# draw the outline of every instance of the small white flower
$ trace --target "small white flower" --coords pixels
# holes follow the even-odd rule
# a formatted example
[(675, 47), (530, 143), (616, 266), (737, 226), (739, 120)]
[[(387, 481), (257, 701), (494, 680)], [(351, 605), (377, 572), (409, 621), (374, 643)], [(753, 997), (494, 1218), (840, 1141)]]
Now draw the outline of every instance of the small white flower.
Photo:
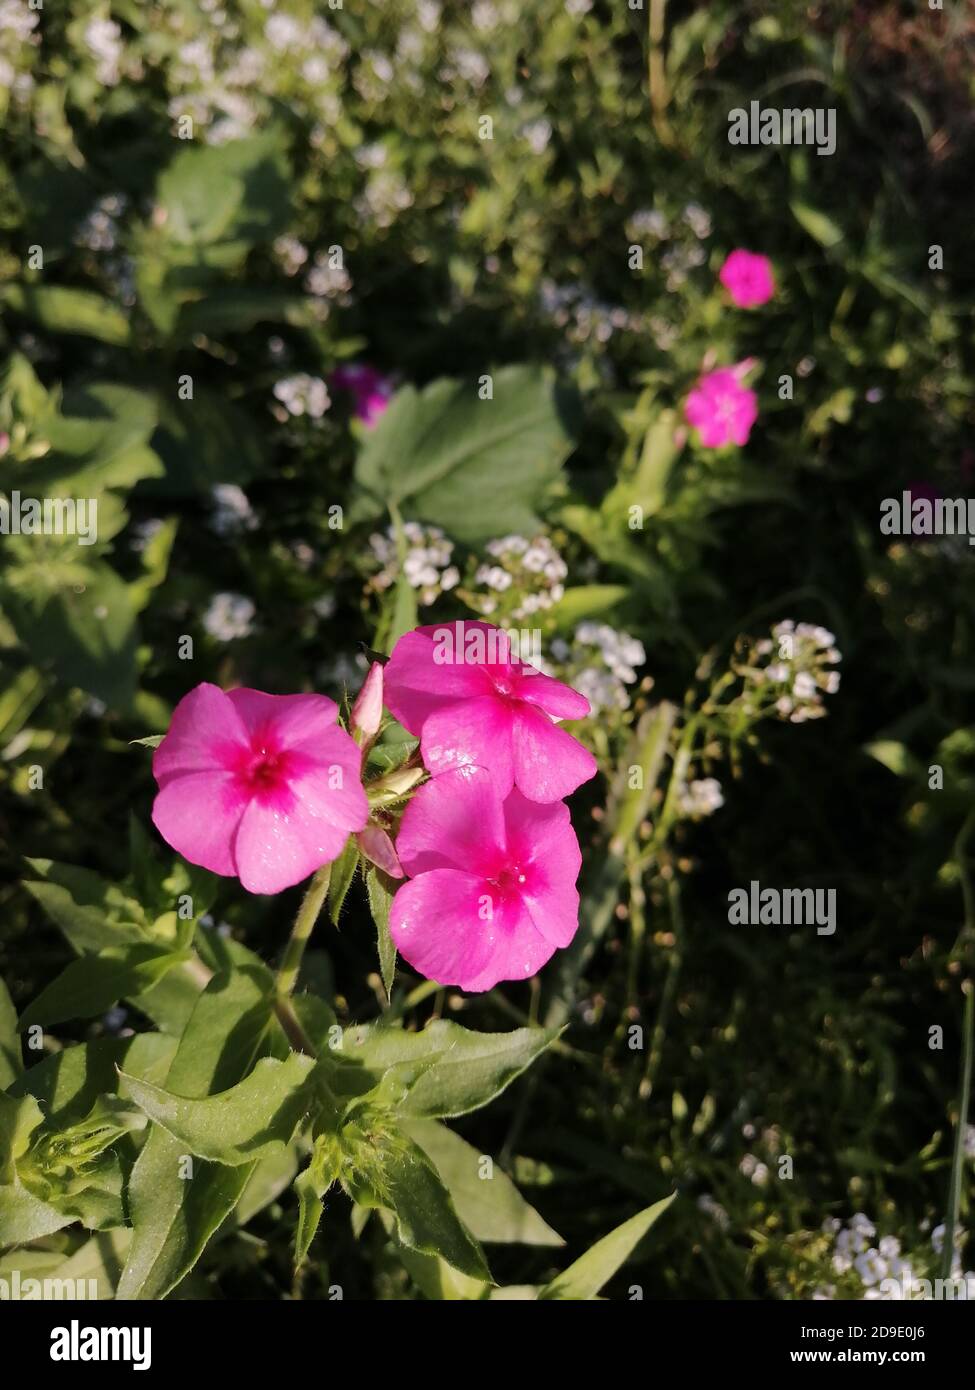
[(876, 1249), (870, 1248), (857, 1256), (854, 1262), (854, 1267), (865, 1285), (869, 1287), (880, 1282), (887, 1274), (887, 1263)]
[(206, 631), (218, 641), (229, 641), (248, 636), (253, 629), (253, 622), (256, 611), (255, 605), (251, 599), (238, 593), (223, 592), (214, 595), (210, 602), (202, 620)]

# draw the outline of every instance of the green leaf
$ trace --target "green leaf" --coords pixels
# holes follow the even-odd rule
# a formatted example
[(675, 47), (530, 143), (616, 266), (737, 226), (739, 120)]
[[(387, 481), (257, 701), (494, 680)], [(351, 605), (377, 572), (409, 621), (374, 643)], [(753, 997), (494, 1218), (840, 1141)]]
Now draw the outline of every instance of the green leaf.
[(310, 1104), (310, 1091), (307, 1082), (315, 1060), (300, 1053), (291, 1053), (285, 1061), (264, 1057), (247, 1077), (226, 1091), (201, 1099), (179, 1095), (123, 1073), (120, 1079), (121, 1093), (132, 1098), (150, 1118), (178, 1139), (195, 1156), (232, 1166), (249, 1164), (288, 1144)]
[(328, 895), (329, 911), (332, 923), (337, 927), (344, 902), (354, 877), (359, 858), (358, 844), (354, 835), (350, 835), (341, 853), (333, 863), (328, 886)]
[(256, 241), (272, 239), (287, 218), (291, 179), (284, 151), (285, 134), (280, 127), (271, 127), (254, 136), (220, 145), (190, 145), (179, 152), (160, 176), (156, 189), (157, 221), (162, 224), (167, 239), (179, 247), (200, 248), (222, 243), (234, 247), (235, 259)]
[(508, 1175), (498, 1166), (491, 1164), (488, 1176), (482, 1176), (485, 1172), (484, 1155), (443, 1124), (430, 1120), (409, 1120), (404, 1123), (405, 1130), (419, 1145), (433, 1163), (450, 1194), (459, 1217), (478, 1240), (487, 1243), (516, 1243), (535, 1246), (554, 1247), (563, 1245), (564, 1241), (523, 1197)]
[(40, 1200), (28, 1191), (18, 1179), (11, 1184), (0, 1185), (0, 1241), (4, 1244), (17, 1244), (37, 1239), (61, 1229), (72, 1223), (73, 1217)]
[(192, 401), (163, 397), (159, 403), (159, 426), (151, 442), (165, 466), (165, 478), (151, 485), (152, 491), (168, 495), (189, 496), (205, 492), (218, 483), (246, 483), (262, 470), (263, 461), (262, 436), (248, 417), (238, 406), (215, 391), (196, 384)]
[(20, 1037), (17, 1022), (17, 1015), (4, 981), (0, 977), (0, 1091), (4, 1091), (21, 1075), (23, 1068)]
[(343, 1173), (342, 1182), (352, 1199), (366, 1207), (374, 1207), (392, 1212), (396, 1222), (398, 1240), (409, 1249), (428, 1255), (439, 1255), (455, 1268), (474, 1279), (490, 1281), (490, 1275), (482, 1252), (455, 1212), (450, 1196), (432, 1164), (419, 1146), (402, 1134), (387, 1136), (386, 1145), (377, 1151), (378, 1175), (367, 1180), (361, 1172)]
[(390, 996), (395, 975), (397, 951), (389, 930), (390, 909), (395, 889), (393, 881), (372, 865), (366, 872), (367, 891), (371, 914), (377, 929), (377, 945), (382, 982), (388, 1000)]
[(153, 750), (159, 746), (165, 737), (165, 734), (157, 734), (138, 739), (130, 740), (130, 745), (134, 745), (147, 747)]
[(322, 1200), (330, 1187), (339, 1178), (341, 1169), (341, 1152), (328, 1135), (322, 1135), (316, 1141), (309, 1164), (295, 1181), (294, 1186), (299, 1203), (299, 1212), (296, 1230), (294, 1263), (296, 1270), (305, 1259), (320, 1223), (322, 1215)]
[(412, 1065), (418, 1074), (399, 1106), (404, 1116), (439, 1118), (459, 1116), (486, 1104), (505, 1089), (558, 1035), (559, 1029), (523, 1028), (506, 1033), (477, 1033), (450, 1021), (436, 1020), (421, 1032), (413, 1033), (380, 1024), (359, 1025), (344, 1031), (342, 1055), (361, 1064), (378, 1079), (398, 1063)]
[(159, 1033), (142, 1033), (129, 1038), (103, 1038), (64, 1048), (27, 1068), (11, 1090), (11, 1094), (32, 1096), (42, 1103), (49, 1126), (60, 1129), (90, 1113), (99, 1097), (114, 1092), (118, 1083), (117, 1069), (124, 1068), (128, 1072), (150, 1081), (164, 1080), (176, 1048), (176, 1040)]
[(611, 584), (593, 584), (573, 587), (566, 590), (561, 600), (552, 607), (549, 614), (561, 632), (566, 632), (585, 620), (604, 616), (630, 596), (630, 591), (626, 586)]
[(495, 372), (493, 400), (480, 400), (475, 382), (439, 379), (420, 391), (408, 386), (397, 392), (376, 428), (369, 432), (355, 464), (355, 478), (361, 493), (352, 511), (352, 520), (376, 518), (391, 503), (405, 514), (441, 526), (458, 540), (472, 544), (511, 532), (532, 533), (540, 525), (534, 510), (570, 452), (571, 442), (563, 421), (553, 372), (537, 366), (514, 365)]
[(120, 888), (90, 870), (45, 859), (27, 859), (26, 863), (38, 877), (23, 884), (78, 953), (146, 941), (142, 906)]
[[(184, 1146), (165, 1130), (154, 1126), (133, 1168), (128, 1187), (128, 1202), (134, 1233), (117, 1294), (120, 1299), (163, 1299), (192, 1269), (212, 1235), (237, 1205), (256, 1166), (250, 1163), (233, 1167), (196, 1160), (192, 1178), (181, 1177)], [(265, 1048), (272, 1023), (273, 976), (260, 966), (244, 966), (216, 974), (199, 997), (166, 1078), (167, 1087), (183, 1095), (203, 1096), (228, 1088), (249, 1072), (257, 1055)]]
[[(37, 667), (53, 672), (63, 683), (83, 689), (113, 708), (124, 709), (130, 705), (135, 687), (136, 623), (128, 588), (112, 568), (99, 559), (80, 560), (75, 553), (80, 547), (57, 545), (38, 553), (32, 564), (19, 564), (14, 587), (9, 574), (3, 597), (4, 610)], [(58, 556), (56, 563), (49, 559), (53, 551)]]
[(22, 1030), (36, 1023), (50, 1025), (76, 1018), (95, 1017), (105, 1012), (121, 999), (136, 997), (156, 983), (170, 970), (190, 958), (188, 951), (166, 952), (150, 944), (134, 944), (118, 948), (107, 948), (98, 955), (87, 955), (69, 965), (32, 1003), (21, 1018)]
[(589, 1250), (539, 1292), (538, 1299), (587, 1301), (595, 1299), (602, 1288), (624, 1263), (657, 1220), (675, 1199), (676, 1192), (637, 1214), (600, 1240)]
[(800, 226), (822, 246), (828, 249), (840, 243), (844, 238), (845, 234), (842, 228), (832, 219), (824, 213), (801, 201), (793, 200), (790, 204), (790, 209)]
[(126, 345), (130, 337), (129, 321), (126, 312), (101, 296), (90, 291), (54, 286), (12, 284), (4, 287), (0, 299), (8, 309), (32, 319), (50, 333), (87, 336), (116, 346)]

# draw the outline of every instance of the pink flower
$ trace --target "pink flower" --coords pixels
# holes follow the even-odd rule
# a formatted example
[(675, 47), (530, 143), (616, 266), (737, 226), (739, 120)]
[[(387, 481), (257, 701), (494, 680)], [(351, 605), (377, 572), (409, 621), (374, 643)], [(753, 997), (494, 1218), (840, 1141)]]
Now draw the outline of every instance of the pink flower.
[(354, 398), (355, 414), (368, 428), (372, 428), (387, 408), (392, 392), (392, 386), (388, 379), (374, 368), (366, 364), (350, 364), (336, 369), (332, 375), (332, 382), (336, 387), (350, 391)]
[(582, 859), (565, 803), (536, 804), (514, 790), (502, 801), (486, 769), (467, 767), (437, 777), (421, 787), (404, 814), (396, 849), (410, 881), (397, 890), (390, 913), (390, 933), (399, 952), (417, 971), (443, 985), (454, 985), (472, 992), (486, 991), (502, 980), (528, 978), (571, 941), (578, 927), (579, 896), (575, 886)]
[(271, 894), (297, 883), (339, 855), (350, 833), (363, 829), (368, 817), (367, 799), (360, 781), (360, 751), (348, 734), (336, 725), (337, 705), (329, 698), (313, 694), (277, 696), (242, 687), (226, 693), (205, 682), (188, 693), (176, 707), (168, 733), (155, 751), (152, 768), (160, 787), (151, 816), (161, 834), (183, 857), (220, 875), (236, 875), (249, 892)]
[(386, 704), (400, 723), (420, 740), (424, 764), (433, 775), (470, 764), (488, 769), (502, 799), (516, 786), (529, 800), (542, 803), (560, 800), (597, 773), (597, 762), (581, 743), (553, 723), (553, 718), (581, 719), (590, 713), (590, 703), (577, 691), (525, 664), (511, 660), (510, 642), (504, 631), (483, 622), (463, 622), (421, 627), (400, 638), (384, 670)]
[(750, 364), (743, 362), (734, 367), (715, 369), (700, 378), (690, 393), (685, 404), (685, 415), (689, 424), (698, 428), (702, 445), (709, 448), (719, 448), (731, 442), (741, 446), (746, 444), (758, 413), (756, 393), (741, 385), (739, 378)]
[(732, 300), (737, 307), (750, 308), (760, 306), (772, 298), (775, 290), (775, 285), (771, 262), (767, 257), (737, 248), (729, 254), (719, 273), (719, 281), (727, 289)]

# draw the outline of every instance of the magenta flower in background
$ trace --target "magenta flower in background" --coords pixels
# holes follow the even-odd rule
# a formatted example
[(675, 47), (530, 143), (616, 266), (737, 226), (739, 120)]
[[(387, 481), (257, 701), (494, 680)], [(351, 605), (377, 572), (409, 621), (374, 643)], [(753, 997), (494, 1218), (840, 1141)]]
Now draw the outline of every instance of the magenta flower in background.
[(185, 858), (220, 875), (237, 876), (248, 891), (270, 895), (299, 882), (339, 855), (350, 833), (364, 829), (369, 809), (360, 778), (360, 751), (350, 736), (337, 725), (338, 706), (329, 698), (313, 694), (277, 696), (246, 688), (225, 692), (205, 682), (188, 693), (177, 705), (168, 732), (154, 753), (153, 771), (159, 785), (151, 819), (167, 842)]
[(334, 386), (352, 392), (355, 414), (367, 427), (372, 428), (387, 408), (392, 392), (391, 382), (376, 369), (366, 364), (350, 364), (336, 368), (331, 379)]
[(740, 379), (752, 364), (746, 360), (734, 367), (718, 368), (702, 376), (690, 393), (685, 404), (685, 415), (689, 424), (698, 429), (702, 445), (709, 448), (719, 448), (729, 443), (741, 446), (746, 444), (758, 413), (757, 398), (755, 392), (743, 386)]
[(737, 248), (728, 255), (719, 273), (719, 280), (726, 289), (735, 305), (745, 308), (759, 307), (769, 301), (775, 292), (775, 284), (771, 262), (766, 256)]
[(578, 927), (579, 896), (575, 884), (582, 860), (567, 808), (562, 801), (539, 806), (514, 790), (502, 801), (490, 774), (482, 768), (466, 767), (440, 776), (422, 786), (406, 810), (397, 841), (397, 852), (410, 881), (398, 889), (390, 911), (390, 933), (398, 951), (417, 971), (436, 982), (474, 992), (490, 989), (501, 980), (523, 980), (536, 973), (558, 949), (569, 945)]
[(399, 639), (384, 670), (386, 706), (409, 732), (420, 738), (424, 765), (434, 775), (471, 764), (490, 770), (498, 795), (504, 799), (515, 785), (530, 801), (544, 803), (560, 800), (596, 774), (597, 762), (578, 740), (552, 722), (554, 718), (580, 719), (591, 713), (588, 700), (570, 687), (512, 658), (510, 643), (504, 631), (484, 623), (470, 621), (420, 627)]

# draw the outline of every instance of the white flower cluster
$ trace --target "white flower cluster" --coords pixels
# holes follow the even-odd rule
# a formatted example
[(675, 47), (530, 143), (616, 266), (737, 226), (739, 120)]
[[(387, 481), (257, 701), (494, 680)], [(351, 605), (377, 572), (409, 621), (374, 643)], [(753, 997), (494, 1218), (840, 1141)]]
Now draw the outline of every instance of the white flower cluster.
[(836, 694), (840, 685), (840, 673), (832, 668), (841, 661), (841, 653), (836, 649), (834, 635), (821, 626), (784, 620), (773, 627), (772, 636), (755, 644), (758, 658), (774, 658), (766, 664), (750, 668), (746, 674), (753, 688), (775, 687), (775, 711), (782, 718), (798, 724), (825, 715), (823, 694)]
[(739, 1164), (739, 1171), (756, 1186), (765, 1186), (768, 1182), (770, 1174), (767, 1165), (750, 1152), (743, 1156)]
[[(830, 1267), (837, 1276), (852, 1275), (862, 1286), (864, 1300), (888, 1300), (922, 1296), (921, 1279), (930, 1279), (932, 1259), (924, 1250), (908, 1256), (902, 1250), (902, 1242), (894, 1235), (885, 1235), (878, 1240), (876, 1227), (864, 1213), (856, 1213), (845, 1227), (836, 1217), (828, 1218), (822, 1224), (822, 1232), (835, 1238)], [(966, 1235), (960, 1228), (955, 1234), (951, 1278), (973, 1282), (967, 1287), (975, 1288), (975, 1272), (962, 1273), (960, 1250)], [(939, 1256), (943, 1247), (945, 1227), (940, 1224), (931, 1234), (933, 1256)], [(835, 1296), (835, 1286), (825, 1286), (812, 1295), (819, 1300)], [(911, 1292), (916, 1283), (917, 1291)]]
[(254, 602), (249, 598), (238, 593), (222, 592), (213, 596), (203, 616), (203, 625), (208, 634), (219, 641), (225, 642), (246, 637), (252, 632), (256, 608)]
[(305, 373), (298, 373), (292, 376), (278, 380), (273, 389), (274, 396), (284, 407), (288, 415), (295, 417), (306, 416), (314, 420), (320, 419), (330, 407), (331, 401), (325, 381)]
[(210, 522), (211, 527), (216, 534), (223, 537), (228, 537), (254, 530), (258, 527), (258, 520), (244, 491), (237, 484), (217, 484), (212, 489), (212, 496), (214, 507)]
[(637, 680), (636, 668), (645, 664), (646, 654), (642, 643), (628, 633), (614, 629), (607, 624), (587, 620), (576, 627), (571, 644), (559, 638), (551, 642), (551, 652), (570, 684), (588, 699), (594, 714), (613, 709), (624, 710), (628, 707), (630, 698), (626, 687)]
[(315, 254), (313, 262), (305, 277), (304, 284), (306, 291), (313, 297), (332, 300), (344, 306), (351, 303), (350, 291), (352, 287), (352, 280), (346, 268), (331, 266), (327, 253), (320, 251)]
[(542, 535), (532, 539), (517, 535), (510, 535), (487, 542), (485, 550), (490, 560), (479, 565), (475, 572), (474, 583), (488, 591), (474, 598), (478, 611), (487, 616), (498, 610), (500, 596), (510, 589), (517, 602), (507, 615), (519, 621), (550, 608), (563, 597), (567, 566), (548, 538)]
[(25, 0), (0, 0), (0, 89), (6, 89), (16, 102), (22, 105), (29, 100), (34, 87), (34, 77), (23, 69), (31, 63), (32, 51), (41, 43), (41, 35), (38, 29), (40, 14), (30, 9)]
[(725, 803), (720, 782), (714, 778), (703, 778), (681, 783), (678, 788), (678, 812), (683, 817), (697, 820), (712, 815)]
[(107, 87), (114, 87), (121, 81), (123, 49), (122, 32), (120, 26), (110, 18), (95, 16), (88, 21), (83, 34), (84, 42), (89, 52), (96, 62), (95, 73), (98, 82)]
[[(403, 526), (403, 533), (408, 546), (402, 568), (410, 587), (419, 591), (419, 603), (425, 606), (433, 603), (441, 594), (454, 588), (460, 580), (459, 570), (452, 564), (453, 544), (440, 528), (407, 521)], [(371, 549), (383, 568), (371, 580), (370, 588), (382, 592), (396, 582), (400, 572), (395, 529), (391, 526), (385, 534), (374, 533), (370, 538)]]

